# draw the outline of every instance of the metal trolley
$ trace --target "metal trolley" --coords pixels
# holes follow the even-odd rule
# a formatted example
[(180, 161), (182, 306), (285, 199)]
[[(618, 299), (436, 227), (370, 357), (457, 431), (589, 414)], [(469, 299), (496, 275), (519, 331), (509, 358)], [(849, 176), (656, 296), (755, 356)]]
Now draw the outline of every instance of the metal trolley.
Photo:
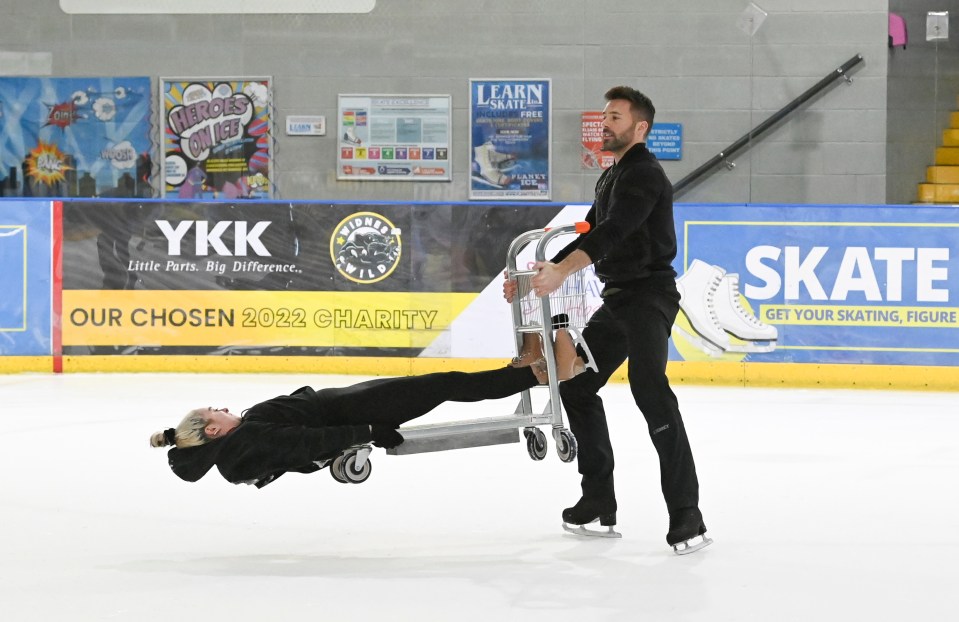
[[(547, 296), (537, 297), (533, 294), (530, 281), (537, 271), (517, 265), (518, 255), (530, 244), (535, 242), (535, 261), (545, 261), (547, 245), (559, 236), (584, 233), (589, 230), (589, 223), (579, 222), (552, 228), (527, 231), (513, 240), (508, 250), (507, 277), (517, 281), (518, 292), (511, 304), (512, 320), (517, 354), (521, 351), (524, 335), (537, 332), (541, 337), (548, 371), (548, 383), (522, 392), (518, 406), (512, 415), (405, 427), (400, 429), (405, 441), (396, 448), (386, 450), (388, 455), (404, 455), (519, 442), (519, 430), (523, 432), (530, 458), (541, 461), (547, 453), (547, 436), (538, 426), (550, 426), (558, 455), (563, 462), (572, 462), (577, 456), (577, 443), (573, 434), (564, 424), (553, 346), (553, 330), (568, 329), (574, 341), (587, 352), (587, 367), (596, 369), (580, 332), (588, 319), (584, 272), (580, 271), (567, 278), (559, 289)], [(330, 463), (330, 472), (337, 481), (345, 483), (361, 483), (369, 477), (372, 466), (368, 458), (372, 450), (369, 444), (349, 449)], [(534, 408), (533, 391), (548, 389), (548, 400), (538, 413)]]

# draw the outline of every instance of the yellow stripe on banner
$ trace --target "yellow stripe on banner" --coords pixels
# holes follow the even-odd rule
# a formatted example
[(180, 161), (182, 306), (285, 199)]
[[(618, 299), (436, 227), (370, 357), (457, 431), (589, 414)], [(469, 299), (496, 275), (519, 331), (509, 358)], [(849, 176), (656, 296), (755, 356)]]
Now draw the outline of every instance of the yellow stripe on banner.
[(0, 356), (0, 373), (18, 373), (49, 372), (53, 372), (53, 358), (49, 356)]
[[(667, 367), (667, 373), (671, 381), (677, 384), (750, 386), (757, 387), (799, 387), (845, 389), (869, 389), (959, 391), (959, 369), (952, 367), (832, 364), (688, 362), (670, 362)], [(615, 380), (625, 380), (620, 369)]]
[(781, 325), (861, 326), (924, 328), (959, 328), (959, 308), (953, 307), (879, 306), (811, 305), (789, 304), (760, 304), (760, 316), (764, 321)]
[[(67, 373), (115, 372), (188, 373), (289, 373), (379, 376), (402, 376), (454, 370), (471, 372), (497, 368), (505, 364), (506, 359), (480, 359), (314, 356), (213, 356), (121, 355), (107, 356), (63, 356), (63, 370)], [(674, 361), (668, 364), (667, 373), (672, 384), (761, 387), (808, 387), (812, 388), (959, 391), (959, 369), (953, 367), (779, 363), (689, 362)], [(0, 357), (0, 373), (49, 372), (52, 368), (52, 357)], [(625, 364), (611, 376), (611, 382), (627, 382), (627, 368)]]
[(101, 345), (192, 346), (281, 346), (403, 348), (427, 347), (478, 294), (472, 293), (406, 293), (222, 291), (64, 290), (63, 295), (63, 346)]

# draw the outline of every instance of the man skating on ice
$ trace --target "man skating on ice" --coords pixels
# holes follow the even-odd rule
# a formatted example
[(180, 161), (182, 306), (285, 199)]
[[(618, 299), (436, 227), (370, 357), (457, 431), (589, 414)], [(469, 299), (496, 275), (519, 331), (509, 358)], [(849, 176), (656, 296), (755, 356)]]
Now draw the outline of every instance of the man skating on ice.
[[(699, 505), (698, 481), (691, 450), (676, 399), (665, 374), (671, 326), (679, 310), (679, 299), (672, 262), (677, 252), (672, 200), (672, 186), (654, 155), (644, 145), (656, 111), (650, 99), (633, 88), (621, 86), (608, 90), (603, 115), (603, 150), (613, 153), (615, 163), (600, 176), (595, 188), (595, 199), (585, 219), (592, 225), (588, 233), (578, 236), (549, 262), (538, 262), (531, 286), (538, 297), (554, 292), (569, 275), (592, 264), (604, 286), (602, 293), (603, 303), (584, 328), (583, 335), (599, 371), (583, 373), (560, 386), (562, 399), (579, 446), (578, 465), (581, 476), (582, 498), (562, 513), (564, 524), (580, 526), (599, 520), (602, 526), (615, 526), (617, 506), (613, 480), (614, 458), (603, 406), (598, 391), (628, 358), (628, 377), (632, 394), (646, 420), (650, 436), (659, 457), (662, 490), (669, 515), (668, 543), (679, 553), (690, 552), (709, 544)], [(508, 301), (516, 295), (516, 281), (506, 281), (503, 292)]]

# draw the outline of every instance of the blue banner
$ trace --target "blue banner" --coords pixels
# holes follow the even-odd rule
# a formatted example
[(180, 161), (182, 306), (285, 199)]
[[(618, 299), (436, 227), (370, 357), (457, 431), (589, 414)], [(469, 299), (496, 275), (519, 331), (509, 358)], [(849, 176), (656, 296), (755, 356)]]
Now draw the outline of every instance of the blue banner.
[(33, 356), (52, 355), (51, 325), (52, 281), (52, 204), (46, 201), (6, 200), (0, 202), (0, 355), (28, 355)]
[(675, 265), (683, 301), (673, 332), (675, 356), (682, 360), (713, 359), (782, 362), (959, 366), (959, 213), (952, 207), (914, 206), (700, 205), (676, 205), (677, 232), (680, 245)]

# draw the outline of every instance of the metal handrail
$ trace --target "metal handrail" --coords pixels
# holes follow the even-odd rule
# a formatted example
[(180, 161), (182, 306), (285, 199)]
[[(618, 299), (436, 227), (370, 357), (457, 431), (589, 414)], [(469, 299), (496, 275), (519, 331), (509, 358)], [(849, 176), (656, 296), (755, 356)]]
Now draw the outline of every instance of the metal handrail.
[(840, 78), (844, 78), (848, 82), (852, 82), (847, 74), (851, 68), (863, 61), (862, 54), (857, 54), (774, 114), (702, 165), (673, 185), (674, 198), (709, 171), (726, 160), (734, 153), (750, 143), (754, 139), (769, 129), (800, 106)]

